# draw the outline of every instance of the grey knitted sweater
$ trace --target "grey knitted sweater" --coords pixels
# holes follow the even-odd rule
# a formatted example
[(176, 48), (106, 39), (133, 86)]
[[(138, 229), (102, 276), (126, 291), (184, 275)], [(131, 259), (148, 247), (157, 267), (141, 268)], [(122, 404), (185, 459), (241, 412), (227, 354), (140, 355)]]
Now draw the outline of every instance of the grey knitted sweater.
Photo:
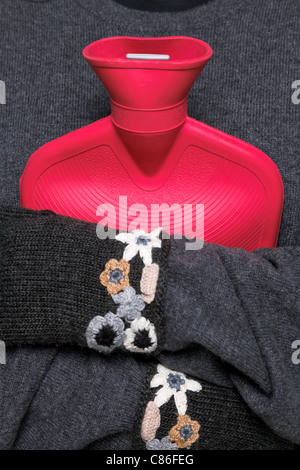
[[(1, 106), (1, 122), (4, 139), (0, 158), (1, 202), (13, 206), (18, 206), (18, 180), (30, 154), (45, 142), (109, 114), (109, 100), (104, 90), (82, 59), (81, 50), (89, 43), (102, 37), (116, 35), (159, 36), (186, 35), (197, 37), (209, 43), (214, 51), (214, 58), (192, 90), (189, 102), (191, 116), (257, 146), (272, 158), (280, 170), (285, 188), (285, 203), (278, 248), (259, 250), (253, 253), (206, 244), (196, 255), (184, 251), (180, 242), (171, 240), (164, 298), (160, 315), (164, 323), (160, 354), (151, 360), (117, 352), (108, 357), (76, 346), (83, 346), (76, 322), (70, 322), (70, 335), (57, 342), (57, 334), (50, 342), (61, 347), (39, 346), (8, 347), (6, 365), (0, 365), (0, 388), (1, 448), (86, 448), (115, 449), (144, 448), (139, 433), (147, 403), (155, 401), (150, 387), (158, 362), (168, 368), (185, 374), (203, 386), (197, 402), (189, 391), (187, 413), (196, 417), (201, 426), (198, 448), (272, 448), (293, 447), (288, 442), (300, 444), (300, 366), (292, 360), (294, 342), (300, 339), (299, 290), (300, 231), (299, 226), (299, 107), (292, 98), (292, 84), (299, 79), (299, 59), (297, 54), (299, 5), (292, 1), (212, 1), (185, 11), (175, 13), (138, 11), (109, 0), (78, 0), (34, 2), (3, 0), (0, 23), (4, 53), (1, 58), (1, 79), (6, 83), (6, 104)], [(14, 315), (37, 312), (40, 299), (31, 295), (36, 273), (33, 262), (29, 273), (21, 255), (22, 247), (27, 259), (37, 257), (41, 239), (52, 254), (56, 248), (37, 220), (15, 209), (5, 207), (1, 212), (2, 242), (1, 294), (6, 313), (13, 296), (16, 300)], [(64, 260), (56, 260), (51, 270), (39, 272), (41, 287), (53, 283), (53, 298), (62, 298), (56, 274), (63, 273), (63, 280), (73, 289), (66, 264), (72, 259), (72, 240), (63, 229), (64, 244), (71, 247)], [(169, 402), (161, 407), (161, 429), (156, 436), (162, 440), (174, 423), (165, 418), (175, 413)], [(68, 305), (78, 313), (84, 310), (86, 300), (80, 295)], [(92, 241), (80, 255), (94, 257)], [(34, 344), (34, 334), (31, 341), (11, 340), (11, 344)], [(56, 313), (64, 312), (65, 300), (58, 301)], [(250, 430), (260, 437), (256, 440), (248, 439)], [(227, 442), (228, 430), (235, 427), (236, 431)], [(30, 227), (31, 241), (26, 236), (26, 226)], [(20, 231), (20, 219), (25, 220), (24, 229)], [(5, 322), (1, 330), (3, 335), (7, 334)], [(75, 288), (80, 291), (81, 275)], [(11, 316), (10, 334), (15, 317)], [(21, 281), (17, 285), (11, 273)]]

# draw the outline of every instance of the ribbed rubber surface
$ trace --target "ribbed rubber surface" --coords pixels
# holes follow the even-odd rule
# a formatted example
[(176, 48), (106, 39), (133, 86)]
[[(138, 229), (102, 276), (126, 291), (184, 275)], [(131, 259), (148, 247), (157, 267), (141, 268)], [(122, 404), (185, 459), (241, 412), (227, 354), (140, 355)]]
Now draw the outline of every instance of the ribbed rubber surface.
[[(194, 146), (188, 147), (163, 187), (154, 191), (146, 191), (139, 189), (129, 177), (126, 171), (117, 159), (110, 147), (103, 145), (58, 163), (44, 171), (36, 183), (33, 202), (34, 209), (43, 209), (48, 208), (58, 213), (93, 222), (100, 222), (102, 218), (96, 215), (97, 207), (101, 204), (111, 204), (116, 207), (117, 217), (117, 225), (119, 229), (118, 216), (119, 196), (127, 196), (127, 205), (144, 204), (150, 210), (151, 204), (183, 204), (193, 204), (193, 209), (185, 218), (185, 227), (180, 232), (193, 237), (193, 224), (195, 224), (195, 204), (204, 204), (204, 237), (205, 241), (233, 247), (241, 247), (251, 251), (260, 247), (260, 240), (263, 232), (266, 206), (266, 197), (264, 189), (257, 177), (249, 170), (239, 165), (230, 162)], [(171, 222), (170, 231), (174, 234), (174, 221), (176, 230), (182, 226), (181, 217), (177, 216)], [(150, 229), (148, 215), (141, 213), (142, 228)], [(109, 225), (114, 226), (114, 217), (109, 219)], [(129, 216), (128, 222), (136, 217)], [(160, 224), (166, 229), (161, 219)], [(129, 228), (121, 225), (121, 229)]]

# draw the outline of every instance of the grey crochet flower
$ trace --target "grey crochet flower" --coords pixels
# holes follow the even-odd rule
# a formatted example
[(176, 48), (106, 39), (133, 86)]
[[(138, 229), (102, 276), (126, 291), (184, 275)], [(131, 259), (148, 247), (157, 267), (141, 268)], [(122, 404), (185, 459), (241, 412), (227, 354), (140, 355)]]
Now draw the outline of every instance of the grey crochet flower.
[(135, 289), (129, 286), (124, 289), (125, 290), (115, 295), (112, 295), (114, 302), (119, 305), (117, 311), (117, 315), (121, 318), (123, 318), (129, 322), (141, 317), (141, 311), (143, 311), (145, 307), (145, 304), (143, 300), (141, 295), (137, 295)]
[(104, 317), (100, 316), (94, 317), (89, 324), (86, 331), (86, 335), (87, 343), (89, 347), (103, 353), (109, 353), (115, 349), (123, 344), (125, 334), (124, 329), (124, 324), (122, 320), (116, 315), (109, 311)]
[(159, 439), (155, 439), (151, 441), (147, 441), (146, 444), (147, 451), (148, 450), (177, 450), (177, 447), (175, 443), (171, 443), (168, 435), (160, 440)]

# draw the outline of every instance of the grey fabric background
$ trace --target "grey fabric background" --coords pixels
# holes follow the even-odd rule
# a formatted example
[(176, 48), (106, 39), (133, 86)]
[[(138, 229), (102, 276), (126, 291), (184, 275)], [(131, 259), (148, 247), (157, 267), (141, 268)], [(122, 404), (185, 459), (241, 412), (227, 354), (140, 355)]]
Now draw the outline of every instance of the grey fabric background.
[(131, 437), (137, 403), (147, 366), (127, 356), (104, 357), (93, 351), (80, 352), (72, 349), (36, 348), (9, 349), (7, 366), (1, 366), (1, 381), (0, 385), (1, 405), (0, 409), (1, 421), (0, 441), (1, 449), (67, 449), (74, 450), (89, 447), (97, 440), (97, 449), (131, 449)]
[[(179, 13), (160, 13), (131, 10), (110, 0), (56, 0), (40, 2), (3, 0), (1, 4), (0, 28), (4, 53), (0, 56), (1, 78), (6, 84), (7, 102), (0, 110), (3, 140), (0, 163), (0, 201), (18, 206), (18, 180), (31, 153), (45, 142), (109, 114), (108, 96), (97, 78), (82, 58), (81, 51), (89, 43), (102, 37), (117, 35), (155, 36), (186, 35), (200, 38), (212, 45), (214, 56), (189, 95), (189, 115), (257, 146), (272, 158), (280, 170), (285, 188), (285, 202), (278, 249), (255, 254), (247, 254), (208, 246), (192, 260), (188, 257), (182, 258), (181, 246), (174, 245), (170, 265), (170, 286), (184, 272), (187, 279), (181, 290), (180, 302), (172, 303), (172, 287), (167, 297), (166, 320), (170, 335), (166, 343), (166, 352), (162, 358), (165, 363), (218, 384), (237, 387), (248, 404), (282, 436), (300, 444), (299, 385), (300, 368), (290, 362), (291, 340), (299, 339), (300, 332), (297, 296), (300, 234), (299, 221), (300, 194), (299, 107), (291, 103), (292, 82), (299, 79), (299, 2), (274, 0), (217, 0)], [(145, 371), (143, 365), (130, 359), (126, 368), (124, 359), (103, 360), (93, 353), (76, 350), (56, 350), (52, 348), (28, 349), (8, 350), (8, 364), (1, 367), (0, 396), (1, 448), (64, 448), (83, 447), (97, 440), (106, 448), (128, 448), (128, 437), (133, 421), (133, 404)], [(110, 384), (126, 371), (132, 374), (134, 385), (127, 390), (115, 386), (109, 396), (99, 386), (102, 382)], [(192, 325), (179, 338), (173, 328), (182, 321), (183, 308), (187, 319), (193, 319)], [(104, 407), (107, 423), (126, 422), (121, 430), (105, 424)], [(74, 426), (79, 409), (85, 418), (79, 427)], [(101, 406), (96, 423), (91, 418), (97, 406)], [(91, 380), (91, 369), (97, 379)], [(111, 406), (117, 402), (126, 406)], [(217, 287), (222, 279), (222, 290)]]

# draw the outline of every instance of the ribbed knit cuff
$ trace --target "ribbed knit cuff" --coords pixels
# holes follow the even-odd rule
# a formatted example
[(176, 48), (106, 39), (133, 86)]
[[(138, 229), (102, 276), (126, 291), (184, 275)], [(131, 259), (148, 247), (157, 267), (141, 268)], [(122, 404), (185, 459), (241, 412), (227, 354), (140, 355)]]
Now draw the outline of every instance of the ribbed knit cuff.
[(166, 271), (169, 240), (161, 240), (160, 230), (147, 234), (140, 231), (119, 234), (115, 239), (98, 239), (95, 224), (57, 215), (50, 211), (36, 211), (7, 207), (0, 207), (0, 338), (8, 345), (43, 344), (72, 344), (95, 349), (102, 353), (110, 353), (119, 348), (132, 352), (156, 354), (163, 340), (163, 311)]

